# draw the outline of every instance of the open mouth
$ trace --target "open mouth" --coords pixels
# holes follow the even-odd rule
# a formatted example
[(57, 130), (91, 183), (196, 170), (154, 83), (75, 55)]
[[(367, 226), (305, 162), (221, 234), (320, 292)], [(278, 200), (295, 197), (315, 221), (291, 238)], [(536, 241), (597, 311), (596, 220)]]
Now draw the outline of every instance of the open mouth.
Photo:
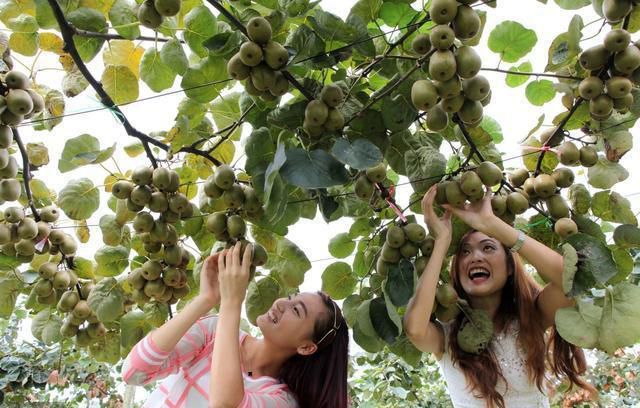
[(483, 282), (489, 278), (490, 274), (488, 270), (483, 268), (475, 268), (470, 270), (469, 275), (470, 280), (475, 283), (479, 283)]

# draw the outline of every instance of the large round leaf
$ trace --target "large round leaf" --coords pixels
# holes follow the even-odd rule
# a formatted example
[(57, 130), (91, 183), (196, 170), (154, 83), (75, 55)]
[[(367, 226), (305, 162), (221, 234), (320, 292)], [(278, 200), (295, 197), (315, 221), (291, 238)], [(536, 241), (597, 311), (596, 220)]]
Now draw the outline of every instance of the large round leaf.
[(73, 179), (60, 191), (57, 202), (58, 205), (70, 219), (77, 220), (84, 220), (90, 218), (93, 213), (98, 209), (100, 200), (100, 192), (89, 178)]
[(116, 320), (124, 314), (124, 293), (121, 286), (115, 278), (105, 278), (96, 283), (94, 287), (91, 291), (87, 301), (90, 307), (101, 322), (111, 322)]
[(249, 284), (246, 299), (246, 310), (247, 316), (250, 322), (255, 325), (257, 317), (267, 312), (271, 307), (274, 301), (280, 297), (283, 293), (282, 289), (277, 280), (271, 277), (266, 277), (257, 281), (253, 281)]
[(341, 299), (345, 298), (353, 292), (357, 283), (357, 279), (352, 270), (350, 265), (344, 262), (335, 262), (327, 267), (322, 274), (322, 290), (335, 299)]

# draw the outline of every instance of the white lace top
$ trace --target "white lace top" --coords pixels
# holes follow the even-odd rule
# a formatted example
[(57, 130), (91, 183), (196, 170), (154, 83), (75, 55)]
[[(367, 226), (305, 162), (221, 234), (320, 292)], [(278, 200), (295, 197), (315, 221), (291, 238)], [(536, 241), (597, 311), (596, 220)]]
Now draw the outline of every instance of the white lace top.
[[(507, 408), (516, 407), (536, 407), (549, 408), (549, 402), (547, 396), (539, 391), (535, 384), (529, 380), (525, 363), (525, 354), (517, 344), (518, 325), (514, 323), (509, 326), (505, 332), (495, 335), (490, 346), (493, 350), (500, 365), (503, 374), (509, 386), (505, 387), (504, 381), (499, 381), (497, 388), (502, 395)], [(450, 328), (449, 324), (443, 325), (445, 344), (445, 351), (439, 362), (440, 367), (447, 384), (448, 391), (455, 408), (486, 408), (485, 400), (474, 396), (467, 387), (466, 379), (463, 372), (453, 364), (448, 348), (448, 339)]]

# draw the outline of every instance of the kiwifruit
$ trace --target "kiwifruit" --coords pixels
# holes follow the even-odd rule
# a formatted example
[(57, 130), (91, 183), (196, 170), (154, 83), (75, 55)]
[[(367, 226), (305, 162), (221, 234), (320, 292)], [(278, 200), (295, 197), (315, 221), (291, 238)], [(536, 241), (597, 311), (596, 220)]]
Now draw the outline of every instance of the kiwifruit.
[(245, 200), (244, 192), (242, 187), (238, 184), (234, 184), (231, 189), (225, 191), (222, 197), (223, 201), (227, 208), (235, 209), (240, 208), (243, 204)]
[(58, 271), (54, 276), (52, 280), (52, 284), (55, 289), (59, 290), (63, 290), (69, 288), (71, 281), (71, 277), (68, 271), (63, 269)]
[(179, 214), (187, 210), (188, 207), (190, 207), (190, 203), (188, 199), (185, 195), (181, 193), (177, 193), (169, 198), (168, 202), (169, 202), (169, 209), (175, 213)]
[(20, 239), (14, 246), (17, 255), (29, 257), (35, 254), (35, 243), (31, 240)]
[(261, 47), (257, 43), (250, 41), (246, 41), (248, 42), (243, 43), (239, 51), (239, 56), (243, 64), (249, 67), (254, 67), (258, 65), (263, 59), (263, 52)]
[(36, 283), (33, 290), (35, 294), (39, 296), (44, 297), (48, 296), (53, 290), (53, 286), (51, 281), (43, 279), (39, 279)]
[(580, 148), (580, 162), (582, 166), (587, 167), (591, 167), (598, 163), (598, 156), (597, 151), (594, 146), (589, 145), (585, 145)]
[(264, 59), (267, 65), (271, 68), (275, 70), (281, 69), (283, 67), (287, 64), (289, 57), (288, 51), (284, 46), (277, 42), (269, 41), (264, 48)]
[(160, 190), (165, 190), (169, 186), (170, 182), (170, 169), (162, 167), (157, 167), (159, 168), (154, 169), (152, 175), (152, 184)]
[(112, 189), (112, 193), (116, 198), (121, 199), (125, 199), (129, 198), (132, 191), (134, 187), (134, 184), (126, 180), (119, 180), (113, 184)]
[(435, 243), (435, 239), (431, 236), (427, 236), (420, 245), (420, 249), (423, 256), (428, 257), (430, 257), (432, 253)]
[(334, 108), (329, 108), (329, 111), (327, 119), (323, 126), (329, 131), (337, 131), (343, 128), (345, 122), (344, 117), (340, 111)]
[(369, 168), (364, 171), (368, 179), (373, 183), (380, 183), (384, 181), (386, 177), (386, 166), (383, 161), (375, 166)]
[(617, 29), (613, 29), (606, 34), (603, 43), (605, 48), (612, 53), (620, 52), (627, 48), (630, 42), (631, 38), (629, 32), (624, 29), (619, 28)]
[(566, 188), (572, 185), (575, 179), (575, 175), (572, 170), (566, 167), (560, 167), (562, 168), (557, 168), (553, 171), (551, 175), (556, 183), (557, 186), (561, 188)]
[(130, 198), (126, 200), (126, 207), (128, 211), (133, 212), (138, 212), (144, 209), (144, 205), (139, 205), (135, 203)]
[(180, 11), (181, 1), (179, 0), (154, 0), (154, 5), (157, 11), (160, 15), (168, 17), (176, 15)]
[(9, 225), (0, 223), (0, 245), (4, 245), (9, 243), (12, 241), (12, 237), (11, 228)]
[(153, 1), (148, 0), (140, 4), (137, 15), (138, 19), (142, 25), (149, 28), (154, 29), (160, 26), (163, 21), (163, 17), (158, 12), (155, 8)]
[(418, 244), (425, 240), (426, 236), (426, 232), (424, 228), (420, 225), (415, 223), (410, 223), (402, 227), (406, 236), (411, 242)]
[(165, 193), (158, 191), (156, 191), (151, 194), (151, 197), (147, 205), (151, 211), (158, 213), (162, 213), (166, 212), (169, 208), (169, 201), (168, 201)]
[(251, 68), (250, 77), (252, 85), (259, 91), (263, 92), (267, 91), (275, 86), (275, 72), (269, 67), (265, 64), (260, 64)]
[(6, 125), (13, 127), (17, 126), (24, 120), (24, 116), (22, 115), (17, 115), (9, 110), (7, 109), (1, 113), (0, 116), (0, 122)]
[(580, 54), (579, 58), (579, 62), (582, 67), (586, 70), (591, 71), (596, 70), (601, 68), (605, 65), (612, 54), (602, 45), (596, 45), (586, 50)]
[(140, 271), (143, 278), (149, 281), (158, 279), (161, 275), (163, 268), (161, 263), (157, 261), (153, 260), (148, 260), (140, 267)]
[(4, 79), (4, 82), (8, 88), (13, 89), (24, 89), (26, 90), (29, 86), (30, 81), (26, 75), (21, 72), (17, 71), (11, 71), (7, 73)]
[(461, 94), (450, 98), (446, 98), (441, 100), (439, 104), (444, 111), (450, 113), (457, 113), (462, 107), (465, 101), (465, 96)]
[(64, 292), (61, 296), (59, 301), (57, 305), (57, 309), (62, 312), (71, 312), (80, 299), (78, 294), (76, 290), (72, 289), (73, 290), (68, 290)]
[(240, 56), (239, 52), (233, 55), (229, 60), (227, 64), (227, 71), (230, 76), (231, 77), (236, 80), (243, 80), (248, 78), (250, 74), (250, 67), (244, 64)]
[(159, 242), (161, 243), (167, 239), (169, 232), (167, 224), (164, 220), (159, 219), (154, 222), (154, 226), (152, 230), (149, 234), (151, 242)]
[(453, 76), (450, 80), (442, 82), (440, 81), (434, 81), (433, 83), (438, 91), (438, 95), (442, 98), (448, 98), (453, 97), (459, 95), (462, 91), (462, 84), (458, 76)]
[(481, 68), (481, 58), (473, 48), (469, 46), (462, 46), (457, 48), (455, 57), (456, 65), (456, 71), (460, 78), (469, 79), (477, 75)]
[(498, 184), (502, 181), (502, 171), (499, 166), (494, 163), (490, 161), (483, 161), (477, 167), (476, 171), (482, 182), (486, 186), (491, 187)]
[(245, 201), (243, 205), (244, 210), (249, 213), (254, 213), (258, 211), (262, 208), (262, 205), (255, 190), (251, 187), (246, 186), (244, 190), (245, 197)]
[(562, 130), (559, 130), (556, 126), (551, 128), (543, 131), (539, 136), (540, 142), (544, 145), (551, 146), (549, 147), (554, 147), (558, 145), (562, 142), (564, 138), (564, 134)]
[(226, 228), (231, 238), (238, 238), (243, 237), (246, 233), (246, 224), (242, 218), (238, 215), (232, 215), (227, 218)]
[(381, 259), (386, 262), (391, 263), (396, 263), (400, 260), (401, 254), (400, 255), (400, 250), (396, 248), (394, 248), (385, 243), (382, 247), (380, 255)]
[(67, 256), (70, 256), (75, 254), (77, 250), (77, 243), (74, 238), (67, 234), (66, 234), (61, 243), (58, 244), (58, 245), (60, 252)]
[(17, 223), (23, 220), (25, 217), (24, 209), (20, 207), (6, 207), (3, 213), (4, 220), (10, 223)]
[(27, 217), (20, 221), (17, 228), (17, 233), (20, 238), (29, 240), (33, 239), (37, 236), (38, 232), (38, 226), (35, 220)]
[(520, 168), (515, 170), (509, 174), (509, 180), (511, 184), (515, 187), (519, 187), (523, 185), (527, 178), (529, 178), (529, 173), (528, 169), (524, 168)]
[(404, 230), (400, 227), (393, 225), (387, 229), (386, 242), (390, 247), (395, 248), (399, 248), (405, 243), (406, 239)]
[(418, 110), (427, 111), (433, 107), (438, 102), (438, 91), (435, 85), (429, 80), (418, 80), (412, 85), (411, 94), (411, 99), (413, 104)]
[(250, 77), (246, 79), (244, 86), (245, 86), (245, 90), (249, 95), (254, 96), (259, 96), (261, 95), (263, 91), (257, 89), (253, 84), (252, 78)]
[(405, 258), (410, 258), (415, 257), (418, 253), (418, 248), (415, 243), (413, 243), (409, 241), (408, 241), (399, 248), (399, 249), (401, 256)]
[(448, 115), (442, 108), (440, 102), (430, 109), (427, 113), (427, 117), (425, 123), (429, 129), (435, 132), (441, 131), (447, 127), (449, 123), (449, 119)]
[(437, 287), (436, 292), (436, 299), (438, 303), (445, 307), (452, 307), (457, 303), (458, 299), (458, 295), (454, 287), (450, 284), (442, 284)]
[(92, 281), (87, 281), (89, 282), (85, 282), (81, 285), (80, 294), (82, 298), (87, 299), (95, 285)]
[(173, 266), (176, 266), (180, 264), (182, 255), (182, 249), (177, 245), (172, 245), (166, 246), (165, 244), (164, 249), (164, 254), (163, 258), (166, 264)]
[(372, 196), (374, 192), (375, 188), (372, 182), (363, 174), (357, 178), (354, 187), (354, 192), (360, 199), (365, 200), (369, 200)]
[(127, 276), (127, 281), (134, 289), (141, 290), (146, 282), (142, 274), (142, 268), (134, 268)]
[(235, 174), (232, 167), (226, 164), (222, 164), (216, 168), (214, 175), (214, 180), (216, 185), (223, 190), (227, 190), (231, 189), (235, 182)]
[(602, 94), (604, 90), (604, 83), (599, 77), (595, 76), (589, 76), (582, 80), (579, 85), (578, 90), (579, 94), (583, 99), (590, 100)]
[(272, 34), (272, 29), (271, 25), (268, 20), (262, 17), (255, 17), (250, 19), (246, 26), (247, 32), (248, 37), (253, 41), (259, 44), (263, 45), (268, 43), (271, 38)]
[(284, 75), (280, 72), (275, 72), (275, 79), (273, 87), (270, 88), (269, 91), (272, 95), (279, 97), (285, 95), (289, 90), (290, 86), (289, 82)]
[(534, 188), (536, 195), (542, 198), (546, 198), (551, 196), (551, 195), (555, 194), (557, 187), (556, 183), (554, 179), (551, 175), (545, 174), (544, 173), (537, 176), (534, 181)]
[(152, 232), (153, 227), (154, 223), (154, 219), (152, 215), (148, 212), (144, 211), (137, 213), (133, 221), (133, 229), (138, 233)]
[(429, 68), (428, 66), (429, 74), (433, 80), (446, 81), (452, 78), (456, 73), (457, 68), (454, 54), (449, 50), (437, 50), (432, 55), (429, 61)]
[(566, 218), (561, 218), (556, 221), (554, 225), (554, 232), (560, 236), (561, 238), (565, 239), (569, 236), (574, 234), (578, 232), (578, 228), (575, 222), (572, 219), (564, 217)]
[(20, 89), (11, 89), (8, 93), (5, 98), (6, 99), (7, 109), (16, 115), (27, 115), (32, 111), (33, 107), (33, 102), (30, 95), (24, 90)]
[(604, 0), (602, 4), (602, 11), (605, 17), (609, 23), (615, 23), (621, 21), (626, 15), (630, 13), (632, 8), (632, 4), (631, 0)]
[(99, 322), (95, 323), (90, 323), (87, 327), (86, 329), (89, 336), (94, 339), (105, 336), (107, 331), (106, 328), (103, 323)]
[(580, 158), (580, 153), (578, 147), (573, 142), (569, 141), (565, 141), (559, 146), (555, 149), (558, 153), (560, 161), (563, 165), (570, 166), (574, 166), (579, 164)]
[(570, 213), (570, 210), (568, 205), (564, 199), (560, 194), (554, 194), (546, 199), (547, 208), (551, 217), (557, 219), (568, 217)]
[(7, 201), (16, 201), (20, 196), (21, 190), (21, 186), (20, 182), (16, 179), (4, 179), (0, 181), (0, 199)]
[(151, 184), (153, 172), (152, 168), (146, 166), (142, 166), (135, 169), (132, 173), (131, 178), (134, 183), (139, 186), (143, 185), (147, 185)]
[(389, 263), (385, 262), (381, 256), (377, 259), (376, 263), (375, 270), (378, 275), (383, 277), (387, 277), (388, 273), (389, 265)]
[(608, 95), (612, 98), (622, 98), (630, 93), (633, 85), (629, 79), (621, 76), (617, 76), (611, 78), (606, 81), (606, 91)]
[(138, 186), (134, 187), (130, 195), (130, 200), (138, 206), (144, 207), (151, 199), (151, 189), (147, 186), (141, 185), (143, 186)]
[(625, 112), (633, 105), (634, 101), (634, 96), (631, 92), (627, 94), (620, 98), (614, 98), (613, 101), (613, 106), (615, 110), (620, 111), (625, 111)]
[(71, 313), (76, 317), (82, 319), (86, 319), (91, 313), (91, 309), (88, 304), (86, 300), (79, 300), (73, 309)]
[(462, 174), (460, 181), (460, 187), (463, 192), (468, 196), (476, 196), (479, 192), (482, 196), (484, 188), (482, 181), (478, 175), (478, 174), (472, 171), (467, 171)]
[(463, 207), (466, 200), (466, 196), (462, 191), (458, 182), (454, 181), (447, 184), (445, 188), (446, 202), (451, 205), (459, 208)]
[(214, 180), (214, 176), (212, 175), (207, 178), (207, 179), (204, 184), (203, 190), (204, 190), (205, 195), (206, 195), (211, 198), (215, 199), (220, 198), (223, 192), (223, 190), (219, 187), (217, 185)]
[(453, 0), (433, 0), (429, 9), (429, 14), (432, 21), (436, 24), (447, 24), (451, 22), (455, 17), (458, 11), (458, 5), (457, 1)]
[(472, 78), (466, 80), (462, 82), (463, 90), (465, 97), (474, 101), (479, 101), (483, 99), (487, 96), (490, 91), (490, 85), (488, 80), (484, 76), (480, 75), (477, 75)]
[(10, 127), (5, 125), (0, 125), (0, 148), (6, 149), (7, 148), (11, 145), (13, 140), (13, 136), (12, 131)]
[(466, 98), (462, 106), (458, 112), (457, 111), (458, 116), (463, 123), (471, 127), (483, 118), (483, 108), (480, 102)]
[(325, 123), (327, 119), (328, 115), (328, 107), (323, 101), (319, 100), (311, 100), (307, 105), (305, 112), (305, 118), (310, 123), (314, 125), (321, 125)]
[(431, 45), (435, 48), (439, 50), (447, 50), (452, 46), (456, 36), (452, 28), (447, 25), (443, 24), (444, 25), (437, 25), (432, 28), (430, 34), (430, 39)]
[(19, 168), (18, 164), (15, 158), (13, 157), (9, 157), (9, 160), (7, 164), (4, 168), (0, 168), (0, 178), (15, 178), (17, 175)]
[(311, 123), (306, 119), (303, 122), (303, 128), (308, 135), (313, 138), (317, 138), (323, 135), (325, 131), (325, 129), (323, 125), (315, 125)]
[(452, 24), (456, 37), (460, 39), (469, 39), (474, 37), (478, 32), (481, 25), (481, 21), (479, 16), (474, 9), (467, 5), (459, 5), (457, 11), (457, 12)]
[(344, 96), (341, 88), (335, 84), (329, 84), (324, 86), (320, 94), (320, 98), (327, 106), (331, 108), (335, 108), (340, 105), (343, 101)]
[(589, 107), (590, 113), (594, 116), (599, 118), (606, 117), (612, 113), (613, 109), (613, 101), (611, 97), (605, 94), (602, 94), (589, 101)]
[(414, 38), (411, 45), (414, 52), (418, 54), (423, 55), (430, 51), (431, 47), (430, 37), (426, 34), (417, 34)]
[(494, 194), (491, 199), (492, 211), (493, 209), (494, 214), (498, 215), (502, 215), (506, 212), (507, 208), (507, 196), (502, 194)]
[(143, 290), (146, 295), (150, 297), (158, 299), (160, 297), (164, 294), (167, 288), (162, 279), (155, 279), (157, 280), (148, 281), (145, 286)]
[(180, 281), (180, 277), (181, 273), (180, 269), (179, 269), (175, 267), (169, 267), (164, 270), (162, 277), (162, 279), (165, 285), (171, 287), (175, 287)]
[(52, 229), (50, 233), (48, 238), (51, 243), (55, 245), (60, 245), (63, 241), (66, 235), (63, 230), (57, 229)]
[(640, 67), (640, 49), (634, 45), (630, 45), (625, 49), (615, 54), (614, 59), (614, 65), (615, 69), (626, 75), (632, 74), (634, 70)]
[(527, 197), (517, 190), (508, 194), (506, 204), (507, 202), (507, 209), (509, 213), (517, 215), (525, 212), (529, 208), (529, 203)]
[(268, 257), (267, 253), (265, 249), (262, 245), (255, 243), (253, 247), (252, 264), (256, 266), (263, 266), (267, 261)]

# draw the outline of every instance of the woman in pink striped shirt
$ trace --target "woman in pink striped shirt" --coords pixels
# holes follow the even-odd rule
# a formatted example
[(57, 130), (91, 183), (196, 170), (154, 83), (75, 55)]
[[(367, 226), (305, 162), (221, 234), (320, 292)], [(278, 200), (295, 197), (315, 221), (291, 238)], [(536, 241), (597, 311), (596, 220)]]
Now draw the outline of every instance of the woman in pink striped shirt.
[[(256, 338), (239, 331), (241, 308), (247, 290), (252, 247), (248, 247), (242, 255), (239, 243), (233, 248), (211, 256), (206, 260), (200, 275), (200, 293), (180, 313), (140, 341), (127, 356), (122, 369), (123, 380), (129, 384), (141, 385), (163, 379), (143, 407), (190, 407), (329, 408), (344, 408), (348, 407), (347, 386), (348, 333), (346, 324), (336, 303), (323, 293), (304, 293), (276, 300), (268, 312), (258, 317), (256, 322), (264, 337)], [(219, 314), (203, 316), (219, 304)]]

